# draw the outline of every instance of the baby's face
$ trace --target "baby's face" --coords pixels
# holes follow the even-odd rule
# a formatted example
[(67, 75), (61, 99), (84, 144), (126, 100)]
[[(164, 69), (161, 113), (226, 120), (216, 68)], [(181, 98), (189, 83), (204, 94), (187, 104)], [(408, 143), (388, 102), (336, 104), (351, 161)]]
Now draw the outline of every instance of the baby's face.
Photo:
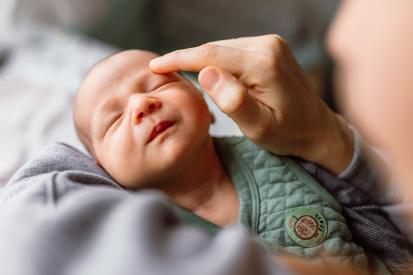
[(152, 53), (134, 50), (120, 53), (104, 61), (91, 71), (79, 90), (75, 105), (75, 119), (78, 129), (86, 140), (87, 145), (101, 166), (115, 179), (125, 187), (133, 189), (160, 184), (169, 178), (174, 177), (190, 165), (194, 158), (201, 152), (209, 138), (208, 130), (211, 119), (207, 106), (201, 95), (189, 81), (177, 74), (162, 75), (151, 72), (147, 65), (150, 60), (157, 56)]

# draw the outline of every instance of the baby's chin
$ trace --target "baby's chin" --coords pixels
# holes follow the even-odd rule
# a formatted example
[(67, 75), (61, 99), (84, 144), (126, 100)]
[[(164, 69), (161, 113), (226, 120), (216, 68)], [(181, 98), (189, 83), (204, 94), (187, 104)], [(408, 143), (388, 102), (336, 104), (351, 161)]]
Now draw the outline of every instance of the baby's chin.
[(188, 169), (190, 165), (183, 165), (183, 163), (189, 163), (178, 156), (166, 158), (165, 154), (163, 159), (152, 163), (155, 165), (139, 165), (138, 163), (131, 165), (131, 164), (120, 167), (109, 167), (105, 169), (117, 183), (126, 189), (137, 190), (147, 188), (155, 188), (169, 182), (174, 178), (178, 178), (181, 171), (185, 170), (186, 166)]
[(146, 160), (149, 165), (140, 165), (137, 163), (126, 168), (125, 166), (115, 172), (110, 173), (119, 184), (128, 189), (136, 190), (146, 188), (152, 188), (163, 189), (166, 185), (170, 185), (171, 183), (178, 182), (189, 174), (193, 168), (195, 163), (199, 163), (203, 159), (202, 156), (207, 153), (205, 149), (208, 148), (207, 143), (212, 144), (212, 138), (208, 135), (204, 137), (204, 142), (197, 142), (197, 144), (189, 143), (176, 142), (176, 144), (169, 144), (168, 148), (160, 153), (152, 155)]

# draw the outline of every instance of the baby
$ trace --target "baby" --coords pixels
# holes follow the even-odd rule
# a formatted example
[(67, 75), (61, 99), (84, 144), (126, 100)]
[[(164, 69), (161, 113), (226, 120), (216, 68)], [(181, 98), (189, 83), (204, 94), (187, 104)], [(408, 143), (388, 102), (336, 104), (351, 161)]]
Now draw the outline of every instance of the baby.
[(92, 68), (80, 86), (74, 106), (74, 120), (79, 137), (94, 159), (122, 186), (131, 190), (147, 188), (161, 190), (175, 204), (178, 212), (185, 221), (192, 223), (213, 235), (221, 226), (238, 223), (248, 226), (258, 239), (273, 251), (281, 250), (311, 258), (322, 255), (329, 255), (360, 266), (367, 266), (367, 260), (363, 249), (353, 242), (337, 201), (294, 161), (289, 158), (276, 156), (261, 149), (244, 137), (212, 138), (208, 133), (209, 126), (213, 119), (201, 94), (188, 80), (176, 73), (166, 75), (156, 74), (149, 69), (148, 62), (157, 55), (146, 51), (132, 50), (120, 53), (105, 59)]

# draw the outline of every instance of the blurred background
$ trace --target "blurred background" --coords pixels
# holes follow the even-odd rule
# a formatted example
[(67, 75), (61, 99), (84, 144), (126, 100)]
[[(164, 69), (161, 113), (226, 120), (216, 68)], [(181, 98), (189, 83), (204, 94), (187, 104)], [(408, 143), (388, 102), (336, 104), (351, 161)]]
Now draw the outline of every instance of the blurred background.
[[(338, 0), (157, 0), (0, 0), (0, 186), (6, 182), (16, 169), (39, 152), (45, 146), (55, 141), (65, 142), (83, 150), (73, 128), (71, 106), (78, 86), (89, 68), (102, 58), (123, 49), (136, 48), (151, 50), (162, 53), (179, 48), (196, 46), (208, 41), (273, 33), (277, 33), (286, 39), (307, 75), (313, 88), (335, 110), (334, 94), (331, 87), (332, 65), (323, 47), (326, 28), (336, 9)], [(218, 120), (211, 128), (211, 133), (215, 135), (239, 134), (238, 129), (208, 101)], [(196, 75), (188, 75), (196, 81)]]

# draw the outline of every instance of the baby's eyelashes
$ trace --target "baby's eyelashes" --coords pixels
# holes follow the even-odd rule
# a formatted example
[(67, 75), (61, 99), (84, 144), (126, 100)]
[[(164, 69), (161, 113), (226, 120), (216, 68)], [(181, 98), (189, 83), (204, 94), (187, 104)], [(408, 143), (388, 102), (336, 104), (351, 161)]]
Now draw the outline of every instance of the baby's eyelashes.
[[(149, 92), (158, 92), (158, 90), (164, 86), (177, 81), (178, 80), (169, 80), (171, 79), (163, 81), (158, 84), (153, 88), (148, 91)], [(161, 91), (164, 89), (159, 90)]]
[(123, 113), (120, 113), (118, 114), (112, 118), (108, 124), (107, 129), (105, 132), (105, 136), (106, 134), (106, 133), (110, 131), (113, 126), (114, 125), (123, 117)]

